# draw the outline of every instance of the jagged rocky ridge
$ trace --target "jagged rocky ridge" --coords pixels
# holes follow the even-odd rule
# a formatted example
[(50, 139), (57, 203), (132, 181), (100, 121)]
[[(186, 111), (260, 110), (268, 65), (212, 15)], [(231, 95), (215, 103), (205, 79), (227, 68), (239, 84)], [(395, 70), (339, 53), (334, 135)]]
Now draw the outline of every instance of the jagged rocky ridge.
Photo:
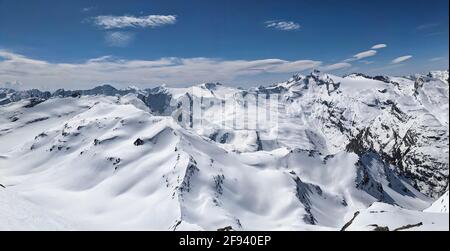
[[(61, 200), (77, 200), (77, 194), (83, 195), (84, 206), (54, 201), (45, 207), (68, 215), (77, 211), (84, 220), (96, 222), (96, 227), (109, 229), (116, 218), (124, 219), (121, 227), (133, 229), (217, 229), (227, 227), (234, 229), (300, 229), (341, 228), (356, 210), (364, 210), (374, 202), (381, 202), (413, 210), (422, 210), (448, 190), (448, 71), (402, 78), (376, 77), (354, 74), (342, 78), (318, 72), (305, 76), (297, 75), (285, 82), (247, 90), (234, 89), (218, 84), (205, 84), (191, 88), (117, 89), (106, 85), (83, 91), (69, 91), (59, 90), (55, 92), (0, 90), (0, 116), (2, 124), (0, 131), (0, 183), (8, 190), (12, 190), (39, 204), (61, 193)], [(250, 97), (257, 95), (279, 94), (278, 137), (268, 139), (263, 137), (265, 129), (234, 129), (214, 128), (203, 130), (192, 128), (192, 101), (200, 98), (204, 101), (206, 118), (214, 121), (218, 104), (225, 100), (235, 102), (242, 108), (255, 105)], [(146, 207), (153, 217), (142, 213), (130, 219), (130, 212), (144, 212)], [(106, 218), (95, 218), (96, 211), (105, 213)]]

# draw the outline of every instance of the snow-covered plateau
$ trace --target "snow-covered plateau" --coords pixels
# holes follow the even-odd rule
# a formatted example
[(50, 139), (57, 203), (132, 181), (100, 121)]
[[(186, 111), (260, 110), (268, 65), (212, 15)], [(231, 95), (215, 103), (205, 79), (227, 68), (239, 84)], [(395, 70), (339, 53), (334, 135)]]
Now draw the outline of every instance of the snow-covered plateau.
[[(448, 70), (406, 77), (370, 76), (356, 74), (340, 77), (314, 71), (307, 76), (296, 75), (285, 82), (246, 90), (224, 86), (218, 83), (208, 83), (189, 88), (117, 89), (106, 84), (90, 90), (59, 90), (52, 92), (36, 90), (19, 91), (0, 88), (0, 230), (217, 230), (225, 228), (236, 230), (329, 230), (333, 231), (386, 230), (394, 231), (449, 230), (449, 77)], [(221, 126), (245, 114), (250, 116), (261, 107), (259, 96), (277, 97), (276, 118), (272, 118), (273, 125), (246, 126), (237, 128)], [(192, 104), (201, 101), (202, 120), (217, 126), (193, 126), (196, 115), (192, 115)], [(233, 109), (227, 109), (224, 103), (233, 104)]]

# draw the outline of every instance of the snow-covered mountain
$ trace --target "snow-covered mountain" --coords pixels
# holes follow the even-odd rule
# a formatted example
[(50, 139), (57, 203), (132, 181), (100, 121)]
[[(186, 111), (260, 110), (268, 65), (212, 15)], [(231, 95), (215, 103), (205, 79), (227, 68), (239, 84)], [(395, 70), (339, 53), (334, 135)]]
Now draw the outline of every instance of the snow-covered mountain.
[[(448, 71), (406, 77), (370, 76), (355, 74), (339, 77), (315, 71), (307, 76), (296, 75), (286, 82), (245, 90), (228, 87), (217, 83), (207, 83), (190, 88), (116, 89), (108, 84), (89, 90), (43, 92), (38, 90), (22, 91), (0, 88), (0, 201), (18, 206), (17, 214), (9, 214), (0, 203), (0, 224), (4, 228), (21, 229), (143, 229), (170, 230), (213, 230), (230, 226), (236, 230), (369, 230), (377, 229), (448, 230), (449, 112)], [(243, 114), (250, 116), (261, 107), (260, 97), (275, 98), (278, 105), (269, 122), (244, 127), (194, 126), (196, 119), (192, 114), (192, 103), (201, 102), (203, 123), (221, 125), (233, 122)], [(19, 220), (44, 213), (42, 222)], [(222, 104), (233, 104), (232, 110)]]

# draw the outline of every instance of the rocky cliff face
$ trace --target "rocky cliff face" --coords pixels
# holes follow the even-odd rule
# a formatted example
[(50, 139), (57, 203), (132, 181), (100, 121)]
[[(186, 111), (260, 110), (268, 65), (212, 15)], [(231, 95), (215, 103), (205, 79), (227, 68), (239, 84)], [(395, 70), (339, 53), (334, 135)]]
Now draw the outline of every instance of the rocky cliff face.
[(368, 152), (376, 152), (386, 164), (392, 165), (399, 174), (409, 179), (416, 188), (425, 193), (436, 198), (444, 193), (448, 183), (448, 160), (449, 139), (448, 110), (449, 105), (448, 88), (448, 71), (444, 72), (433, 72), (426, 75), (417, 75), (412, 77), (394, 78), (386, 76), (371, 77), (360, 74), (354, 74), (341, 78), (315, 72), (308, 76), (296, 76), (287, 82), (277, 85), (286, 88), (282, 93), (285, 100), (289, 100), (294, 111), (307, 118), (312, 131), (326, 142), (324, 148), (312, 143), (324, 153), (329, 152), (333, 153), (344, 149), (362, 155)]

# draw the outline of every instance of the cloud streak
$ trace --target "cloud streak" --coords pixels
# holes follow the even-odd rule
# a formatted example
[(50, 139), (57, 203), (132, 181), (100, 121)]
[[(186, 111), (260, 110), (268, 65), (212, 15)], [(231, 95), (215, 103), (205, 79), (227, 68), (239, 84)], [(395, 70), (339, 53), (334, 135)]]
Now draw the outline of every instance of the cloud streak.
[(266, 28), (270, 28), (279, 30), (284, 31), (292, 31), (297, 30), (301, 28), (300, 24), (290, 21), (266, 21), (265, 24), (266, 24)]
[(133, 41), (135, 36), (134, 33), (128, 32), (118, 31), (114, 31), (116, 32), (107, 32), (105, 36), (105, 40), (108, 46), (115, 47), (126, 47)]
[(378, 45), (374, 45), (371, 49), (380, 49), (385, 48), (388, 46), (385, 44), (376, 44)]
[(358, 60), (369, 57), (375, 56), (377, 53), (377, 51), (373, 50), (369, 50), (367, 51), (361, 52), (357, 54), (356, 54), (352, 57), (355, 58), (357, 60)]
[(402, 56), (394, 59), (391, 63), (394, 64), (398, 64), (411, 59), (414, 56), (410, 55), (405, 55), (407, 56)]
[(132, 28), (154, 28), (162, 26), (175, 24), (177, 21), (177, 17), (174, 15), (158, 15), (138, 16), (140, 17), (127, 15), (123, 16), (118, 16), (107, 15), (103, 16), (97, 16), (92, 19), (94, 24), (99, 27), (107, 30), (111, 29)]
[(427, 61), (434, 62), (441, 61), (445, 59), (442, 57), (433, 57), (435, 58), (431, 58)]
[(376, 50), (367, 50), (369, 51), (364, 51), (356, 54), (351, 58), (344, 60), (344, 62), (350, 62), (359, 60), (370, 57), (374, 56), (378, 53), (377, 52)]
[(425, 23), (427, 24), (423, 24), (416, 27), (417, 30), (426, 30), (434, 28), (439, 26), (441, 24), (437, 23)]
[(82, 8), (82, 10), (80, 11), (87, 13), (85, 12), (89, 12), (95, 9), (95, 7), (91, 6), (87, 7)]
[(333, 71), (348, 68), (352, 67), (352, 65), (348, 63), (344, 62), (340, 62), (340, 63), (333, 64), (324, 66), (318, 68), (322, 71), (328, 72), (326, 71)]
[(153, 60), (130, 60), (115, 58), (108, 56), (91, 59), (81, 63), (53, 63), (41, 60), (32, 59), (22, 55), (0, 50), (0, 83), (19, 81), (25, 88), (44, 87), (48, 89), (67, 88), (87, 88), (104, 83), (111, 83), (123, 87), (133, 84), (142, 87), (149, 87), (164, 84), (172, 86), (187, 86), (204, 82), (225, 82), (232, 83), (241, 77), (265, 74), (276, 74), (281, 73), (286, 74), (319, 68), (323, 62), (311, 60), (300, 60), (290, 61), (278, 59), (246, 60), (226, 60), (210, 58), (164, 58)]

